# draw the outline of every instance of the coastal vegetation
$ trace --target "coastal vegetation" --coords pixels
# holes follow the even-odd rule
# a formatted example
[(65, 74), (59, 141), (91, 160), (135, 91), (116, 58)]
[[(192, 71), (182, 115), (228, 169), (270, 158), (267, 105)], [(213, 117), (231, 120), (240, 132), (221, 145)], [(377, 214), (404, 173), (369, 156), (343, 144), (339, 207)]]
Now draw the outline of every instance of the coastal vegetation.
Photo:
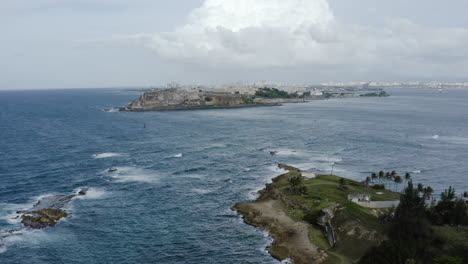
[[(439, 202), (428, 205), (427, 200), (431, 198), (432, 190), (429, 186), (414, 185), (409, 172), (402, 177), (395, 172), (387, 172), (372, 173), (363, 183), (333, 175), (319, 175), (309, 178), (303, 176), (311, 173), (286, 165), (278, 165), (289, 172), (277, 177), (261, 191), (256, 201), (236, 204), (233, 208), (243, 216), (246, 223), (266, 229), (275, 240), (268, 250), (278, 260), (293, 259), (294, 263), (384, 263), (392, 264), (411, 263), (467, 263), (468, 246), (467, 209), (464, 200), (456, 198), (454, 188), (449, 188), (443, 193)], [(376, 204), (387, 201), (399, 201), (399, 206), (379, 208), (365, 205)], [(349, 197), (370, 197), (368, 202), (356, 202)], [(407, 186), (403, 192), (399, 191), (403, 181)], [(388, 185), (394, 191), (386, 189)]]
[(427, 206), (427, 187), (423, 188), (421, 184), (416, 188), (410, 180), (401, 197), (399, 205), (390, 221), (390, 227), (387, 232), (388, 240), (383, 241), (379, 246), (374, 247), (365, 254), (358, 263), (363, 264), (379, 263), (388, 264), (413, 263), (441, 263), (445, 264), (468, 263), (468, 219), (467, 212), (468, 208), (464, 200), (455, 198), (455, 189), (450, 187), (441, 194), (441, 198), (435, 206)]
[(301, 98), (304, 96), (299, 95), (297, 92), (293, 93), (289, 93), (283, 90), (280, 90), (275, 88), (271, 88), (265, 87), (266, 88), (261, 88), (256, 91), (255, 95), (260, 97), (271, 98)]
[(389, 94), (384, 91), (379, 91), (381, 92), (374, 92), (362, 94), (361, 93), (360, 97), (386, 97), (390, 96)]

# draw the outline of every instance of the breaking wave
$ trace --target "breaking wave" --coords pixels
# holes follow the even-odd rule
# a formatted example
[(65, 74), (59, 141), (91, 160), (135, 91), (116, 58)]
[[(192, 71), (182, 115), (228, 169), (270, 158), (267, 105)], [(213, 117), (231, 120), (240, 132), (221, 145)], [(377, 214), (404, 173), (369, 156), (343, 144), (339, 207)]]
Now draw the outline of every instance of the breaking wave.
[(159, 175), (152, 171), (136, 167), (116, 167), (117, 170), (114, 172), (108, 172), (106, 171), (105, 173), (109, 174), (110, 177), (114, 178), (118, 182), (137, 182), (158, 183), (159, 181)]
[(93, 154), (92, 157), (96, 159), (100, 159), (116, 157), (122, 156), (122, 154), (116, 153), (101, 153), (99, 154)]

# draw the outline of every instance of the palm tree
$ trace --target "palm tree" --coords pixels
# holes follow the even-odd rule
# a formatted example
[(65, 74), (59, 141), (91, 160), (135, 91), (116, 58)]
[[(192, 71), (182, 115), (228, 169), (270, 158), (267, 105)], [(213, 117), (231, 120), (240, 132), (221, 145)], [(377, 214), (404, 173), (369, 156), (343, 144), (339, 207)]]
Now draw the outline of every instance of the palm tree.
[(422, 193), (424, 191), (424, 187), (420, 182), (417, 186), (417, 188), (418, 192)]
[(410, 179), (411, 181), (411, 177), (410, 173), (407, 172), (405, 175), (405, 186), (406, 184)]
[(429, 185), (427, 188), (426, 186), (423, 190), (423, 196), (425, 200), (429, 200), (433, 192), (433, 190)]
[(371, 182), (371, 179), (368, 175), (368, 178), (367, 176), (365, 182), (368, 187), (370, 182)]
[[(395, 175), (394, 182), (397, 184), (401, 184), (402, 182), (402, 177), (397, 175), (396, 177)], [(395, 189), (397, 189), (396, 187)]]
[(384, 172), (382, 171), (380, 171), (378, 175), (378, 176), (380, 180), (382, 185), (382, 181), (384, 178)]
[(378, 178), (377, 177), (376, 173), (372, 173), (371, 176), (372, 182), (374, 185), (374, 180)]

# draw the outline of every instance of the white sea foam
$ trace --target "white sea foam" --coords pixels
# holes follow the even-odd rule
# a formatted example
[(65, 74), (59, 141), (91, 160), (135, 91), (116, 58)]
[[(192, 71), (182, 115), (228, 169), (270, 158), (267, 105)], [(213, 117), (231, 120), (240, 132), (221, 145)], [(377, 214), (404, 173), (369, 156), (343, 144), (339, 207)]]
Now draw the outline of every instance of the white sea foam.
[(116, 167), (118, 171), (114, 172), (108, 173), (111, 177), (115, 178), (118, 182), (140, 182), (155, 183), (159, 182), (159, 175), (155, 172), (140, 168), (136, 167)]
[(3, 238), (0, 242), (2, 244), (0, 247), (0, 254), (1, 254), (7, 251), (8, 247), (17, 244), (21, 244), (26, 243), (34, 245), (38, 245), (51, 238), (42, 230), (34, 229), (19, 229), (19, 230), (6, 234)]
[(185, 178), (196, 179), (201, 179), (205, 177), (205, 175), (199, 174), (184, 174), (179, 177)]
[[(102, 189), (98, 188), (88, 188), (86, 195), (81, 195), (74, 197), (77, 199), (103, 199), (108, 197), (109, 195), (110, 194), (106, 191)], [(75, 193), (78, 193), (81, 189), (85, 189), (83, 188), (77, 188), (76, 190), (75, 188)]]
[(113, 113), (118, 112), (121, 110), (119, 108), (113, 107), (111, 108), (102, 110), (105, 112), (108, 112)]
[(292, 150), (290, 149), (279, 149), (277, 150), (276, 151), (276, 155), (281, 156), (306, 156), (307, 154), (305, 152)]
[(211, 193), (215, 190), (204, 189), (198, 188), (195, 188), (191, 189), (193, 193), (194, 191), (195, 193), (204, 195), (205, 194)]
[(446, 136), (435, 135), (428, 137), (423, 137), (426, 139), (436, 140), (441, 142), (453, 144), (468, 144), (468, 137), (452, 136)]
[(171, 157), (176, 158), (182, 158), (183, 156), (183, 154), (181, 153), (174, 155)]
[(269, 235), (268, 231), (257, 229), (258, 230), (261, 232), (264, 237), (266, 242), (260, 249), (260, 251), (268, 253), (268, 252), (267, 248), (271, 246), (274, 241), (274, 239), (270, 236)]
[(93, 154), (92, 157), (96, 159), (100, 159), (116, 157), (122, 156), (122, 154), (118, 153), (100, 153), (98, 154)]
[(0, 220), (2, 220), (8, 223), (8, 224), (15, 225), (20, 224), (21, 220), (16, 212), (26, 210), (32, 207), (32, 203), (30, 204), (11, 204), (3, 203), (1, 204), (0, 205)]
[(416, 171), (413, 171), (410, 173), (419, 174), (421, 173), (421, 170), (414, 170)]

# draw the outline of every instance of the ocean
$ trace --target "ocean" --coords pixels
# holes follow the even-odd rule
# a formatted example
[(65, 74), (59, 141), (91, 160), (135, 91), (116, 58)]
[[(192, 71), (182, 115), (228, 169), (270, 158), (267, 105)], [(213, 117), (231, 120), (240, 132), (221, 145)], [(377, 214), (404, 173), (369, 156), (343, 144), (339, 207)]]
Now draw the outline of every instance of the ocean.
[[(244, 223), (230, 208), (237, 202), (255, 199), (256, 191), (282, 172), (275, 167), (279, 162), (322, 173), (331, 173), (362, 181), (372, 172), (396, 170), (401, 176), (410, 171), (415, 182), (432, 186), (438, 194), (450, 185), (459, 192), (468, 191), (468, 90), (447, 90), (441, 94), (434, 89), (388, 89), (392, 97), (335, 99), (276, 107), (133, 113), (102, 110), (118, 106), (123, 106), (139, 96), (140, 92), (121, 89), (78, 89), (74, 90), (2, 91), (0, 97), (0, 263), (278, 263), (264, 249), (271, 241), (265, 233)], [(90, 188), (87, 196), (74, 199), (66, 208), (70, 215), (52, 228), (32, 231), (27, 229), (9, 236), (7, 231), (21, 227), (15, 211), (29, 208), (41, 197), (54, 194), (71, 194), (84, 187)], [(111, 167), (117, 168), (118, 172), (106, 172)], [(277, 151), (276, 155), (270, 155), (270, 151)]]

